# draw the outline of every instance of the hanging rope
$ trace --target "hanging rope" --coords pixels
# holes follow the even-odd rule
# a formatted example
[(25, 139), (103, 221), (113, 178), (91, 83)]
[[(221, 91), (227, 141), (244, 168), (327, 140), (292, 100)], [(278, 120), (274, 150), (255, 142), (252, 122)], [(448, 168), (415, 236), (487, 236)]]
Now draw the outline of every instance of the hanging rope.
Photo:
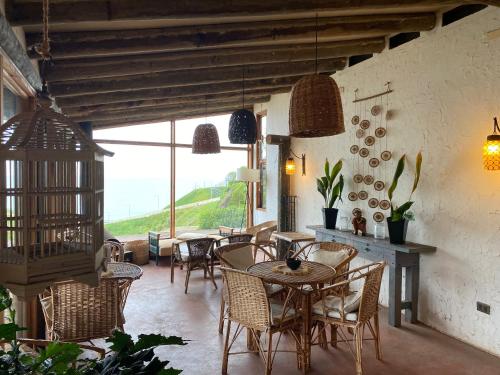
[(319, 73), (318, 72), (318, 13), (316, 13), (315, 26), (315, 74)]
[(39, 52), (41, 56), (42, 56), (44, 60), (50, 60), (51, 57), (50, 52), (49, 28), (49, 0), (43, 0), (43, 39), (41, 47)]

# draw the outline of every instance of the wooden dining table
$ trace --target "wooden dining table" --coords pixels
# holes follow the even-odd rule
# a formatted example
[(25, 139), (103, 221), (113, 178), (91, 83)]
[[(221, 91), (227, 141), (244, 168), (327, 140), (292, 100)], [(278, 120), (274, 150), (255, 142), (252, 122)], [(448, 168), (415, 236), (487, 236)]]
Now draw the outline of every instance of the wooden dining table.
[[(299, 359), (299, 367), (306, 371), (310, 368), (311, 362), (311, 345), (312, 323), (312, 296), (320, 287), (334, 278), (336, 273), (334, 268), (320, 263), (308, 261), (302, 261), (301, 265), (298, 271), (294, 273), (289, 270), (285, 274), (276, 270), (287, 266), (284, 261), (268, 261), (266, 262), (256, 263), (248, 268), (247, 272), (262, 279), (266, 282), (274, 284), (279, 284), (287, 287), (289, 295), (286, 300), (289, 301), (296, 301), (295, 296), (300, 298), (300, 311), (302, 319), (301, 342), (303, 352)], [(308, 272), (302, 272), (305, 268)], [(305, 287), (310, 285), (310, 288)]]

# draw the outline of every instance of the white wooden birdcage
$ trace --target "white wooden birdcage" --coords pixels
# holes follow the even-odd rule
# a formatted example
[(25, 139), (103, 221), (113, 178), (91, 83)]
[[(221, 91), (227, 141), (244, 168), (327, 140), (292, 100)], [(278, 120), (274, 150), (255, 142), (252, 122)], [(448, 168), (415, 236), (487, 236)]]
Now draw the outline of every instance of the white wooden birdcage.
[(67, 117), (50, 109), (50, 100), (41, 97), (35, 109), (14, 116), (0, 128), (0, 282), (21, 298), (35, 295), (55, 281), (73, 279), (92, 284), (97, 284), (103, 257), (104, 155), (114, 155), (102, 149), (85, 134), (81, 128)]

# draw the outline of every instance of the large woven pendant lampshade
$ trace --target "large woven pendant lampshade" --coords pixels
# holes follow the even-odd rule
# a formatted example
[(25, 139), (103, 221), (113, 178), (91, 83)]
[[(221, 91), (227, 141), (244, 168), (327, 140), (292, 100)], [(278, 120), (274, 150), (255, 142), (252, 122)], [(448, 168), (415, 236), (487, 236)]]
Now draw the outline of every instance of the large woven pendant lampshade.
[(218, 134), (216, 127), (212, 124), (201, 124), (196, 127), (193, 137), (192, 148), (192, 154), (207, 154), (220, 153), (220, 144)]
[(257, 136), (257, 126), (256, 119), (254, 115), (251, 111), (245, 109), (241, 109), (234, 112), (230, 118), (228, 135), (231, 144), (255, 144)]
[(289, 130), (290, 136), (302, 138), (308, 138), (330, 136), (345, 133), (342, 105), (339, 88), (334, 80), (328, 75), (313, 74), (304, 77), (297, 82), (293, 88), (290, 101), (289, 118)]

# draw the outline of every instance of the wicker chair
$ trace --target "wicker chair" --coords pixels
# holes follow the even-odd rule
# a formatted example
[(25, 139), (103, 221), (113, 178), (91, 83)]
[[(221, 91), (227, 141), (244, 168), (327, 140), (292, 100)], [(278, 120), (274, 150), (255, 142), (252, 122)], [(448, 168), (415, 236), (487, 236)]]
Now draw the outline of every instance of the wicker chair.
[[(185, 281), (185, 293), (187, 294), (188, 287), (191, 271), (198, 269), (204, 269), (204, 277), (208, 274), (216, 290), (217, 288), (212, 269), (209, 264), (211, 257), (210, 252), (212, 251), (215, 241), (213, 238), (205, 238), (200, 238), (187, 240), (183, 242), (179, 242), (174, 245), (174, 255), (171, 262), (171, 282), (174, 283), (174, 268), (176, 263), (180, 264), (181, 266), (186, 265), (187, 271)], [(182, 252), (180, 246), (186, 244), (187, 252)]]
[(98, 287), (93, 287), (77, 282), (71, 281), (55, 283), (49, 289), (39, 296), (46, 323), (46, 335), (48, 340), (75, 341), (87, 341), (94, 339), (109, 337), (114, 329), (123, 330), (124, 319), (123, 314), (124, 300), (122, 294), (124, 284), (132, 281), (127, 279), (102, 278)]
[(109, 240), (104, 242), (104, 244), (108, 256), (111, 261), (119, 262), (123, 262), (124, 260), (124, 246), (120, 243), (115, 241), (111, 241)]
[[(227, 374), (229, 355), (241, 354), (246, 352), (230, 352), (232, 346), (244, 327), (255, 341), (257, 351), (264, 360), (266, 375), (271, 374), (275, 353), (284, 351), (277, 350), (282, 334), (287, 331), (296, 341), (296, 353), (301, 354), (300, 340), (295, 332), (300, 324), (300, 315), (293, 309), (274, 302), (270, 303), (262, 279), (238, 270), (222, 268), (224, 284), (227, 290), (228, 312), (228, 322), (225, 339), (222, 366), (222, 374)], [(231, 340), (231, 325), (234, 321), (237, 327)], [(273, 334), (279, 335), (273, 348)], [(268, 342), (263, 342), (262, 338)]]
[[(236, 269), (242, 271), (246, 271), (248, 267), (256, 263), (256, 258), (260, 261), (266, 261), (275, 260), (274, 256), (264, 248), (249, 242), (238, 242), (219, 247), (214, 251), (216, 256), (219, 258), (222, 266), (228, 268)], [(220, 306), (219, 327), (219, 333), (223, 334), (224, 321), (227, 314), (225, 302), (227, 299), (227, 291), (225, 287), (221, 296)], [(265, 286), (268, 297), (273, 297), (283, 292), (283, 287), (276, 284), (269, 284), (265, 283), (264, 286)]]
[[(318, 330), (317, 339), (319, 344), (323, 347), (327, 347), (325, 327), (329, 325), (331, 329), (331, 346), (336, 347), (338, 342), (347, 342), (356, 362), (356, 375), (362, 375), (362, 342), (369, 339), (363, 338), (364, 326), (368, 326), (372, 336), (371, 340), (375, 340), (376, 359), (381, 359), (380, 339), (378, 313), (378, 301), (382, 277), (386, 263), (381, 261), (354, 269), (341, 276), (349, 278), (319, 290), (323, 298), (313, 305), (313, 321)], [(332, 295), (329, 290), (334, 289), (345, 290), (344, 286), (348, 286), (354, 283), (363, 283), (357, 292), (344, 293), (340, 296)], [(354, 332), (354, 340), (348, 339), (343, 330), (344, 328)], [(353, 340), (355, 344), (354, 351), (350, 344)], [(336, 337), (339, 333), (341, 340)]]

